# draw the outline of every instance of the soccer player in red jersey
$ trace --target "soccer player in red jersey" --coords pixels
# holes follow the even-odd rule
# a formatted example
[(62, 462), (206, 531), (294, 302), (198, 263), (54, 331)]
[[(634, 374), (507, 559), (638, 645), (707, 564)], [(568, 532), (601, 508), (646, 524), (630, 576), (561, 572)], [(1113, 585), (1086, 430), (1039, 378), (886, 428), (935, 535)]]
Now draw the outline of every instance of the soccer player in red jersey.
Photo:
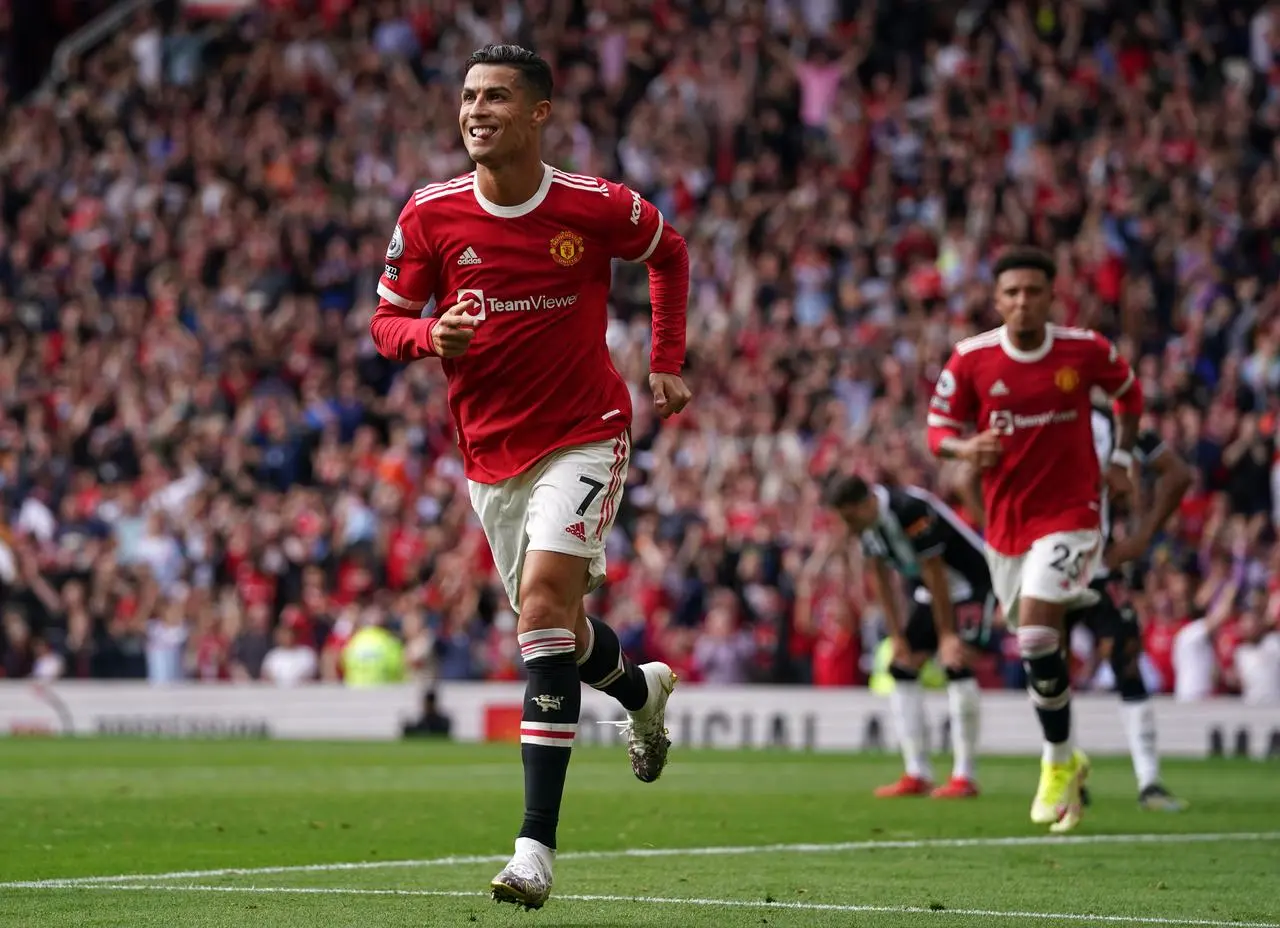
[[(637, 666), (625, 656), (611, 627), (584, 614), (583, 598), (605, 577), (605, 543), (615, 519), (630, 462), (630, 390), (612, 364), (605, 337), (612, 260), (644, 262), (649, 268), (653, 323), (649, 381), (657, 411), (664, 418), (680, 412), (692, 397), (682, 378), (689, 271), (686, 242), (643, 197), (620, 184), (555, 169), (542, 161), (540, 132), (551, 114), (552, 73), (545, 60), (516, 45), (488, 45), (466, 62), (458, 126), (476, 171), (414, 192), (401, 213), (388, 249), (371, 334), (381, 355), (403, 362), (434, 356), (441, 359), (474, 509), (480, 518), (513, 609), (528, 679), (521, 728), (526, 810), (511, 862), (491, 882), (495, 899), (540, 908), (550, 894), (558, 818), (569, 757), (579, 719), (582, 682), (615, 696), (628, 712), (628, 749), (634, 774), (647, 783), (660, 776), (670, 746), (663, 719), (676, 676), (665, 663)], [(435, 313), (421, 317), (432, 300)]]
[[(936, 383), (928, 417), (929, 446), (937, 456), (964, 460), (983, 470), (987, 554), (993, 585), (1007, 622), (1015, 631), (1045, 740), (1040, 783), (1031, 808), (1031, 819), (1061, 833), (1076, 828), (1082, 813), (1081, 793), (1089, 762), (1071, 741), (1069, 673), (1065, 655), (1067, 610), (1092, 606), (1098, 595), (1088, 586), (1103, 550), (1100, 522), (1102, 477), (1091, 430), (1091, 389), (1098, 386), (1114, 400), (1118, 426), (1106, 478), (1114, 498), (1132, 490), (1129, 474), (1143, 399), (1140, 384), (1115, 347), (1097, 333), (1049, 323), (1056, 267), (1051, 257), (1037, 249), (1012, 249), (1000, 256), (994, 265), (995, 305), (1005, 325), (959, 343)], [(965, 432), (981, 423), (982, 431), (965, 438)]]

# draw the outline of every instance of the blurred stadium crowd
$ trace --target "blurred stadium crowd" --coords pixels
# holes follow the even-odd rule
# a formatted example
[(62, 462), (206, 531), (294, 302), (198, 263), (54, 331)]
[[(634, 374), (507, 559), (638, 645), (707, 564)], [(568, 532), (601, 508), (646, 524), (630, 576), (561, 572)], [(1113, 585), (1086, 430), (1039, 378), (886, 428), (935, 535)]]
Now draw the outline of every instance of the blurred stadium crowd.
[[(1153, 684), (1189, 697), (1239, 691), (1238, 658), (1263, 661), (1280, 692), (1280, 457), (1280, 4), (1191, 0), (936, 3), (923, 0), (530, 0), (523, 2), (292, 0), (212, 23), (145, 14), (85, 58), (47, 101), (5, 99), (0, 147), (0, 492), (4, 602), (0, 655), (5, 676), (227, 680), (336, 678), (353, 631), (382, 625), (399, 637), (411, 672), (445, 679), (518, 677), (514, 627), (465, 492), (437, 365), (395, 366), (378, 357), (366, 332), (388, 235), (411, 190), (469, 169), (455, 126), (459, 65), (477, 45), (517, 40), (552, 60), (559, 81), (548, 158), (571, 171), (616, 177), (646, 194), (690, 240), (693, 279), (689, 318), (691, 410), (660, 428), (644, 391), (649, 323), (643, 270), (618, 269), (609, 338), (619, 368), (635, 387), (634, 461), (610, 553), (610, 582), (594, 604), (634, 650), (696, 680), (865, 683), (881, 620), (862, 583), (858, 554), (821, 507), (822, 479), (837, 470), (930, 486), (950, 496), (956, 477), (929, 461), (921, 434), (929, 388), (956, 340), (990, 326), (988, 261), (1002, 243), (1037, 242), (1057, 256), (1062, 319), (1112, 335), (1142, 374), (1152, 427), (1195, 465), (1198, 481), (1145, 568), (1140, 598)], [(986, 685), (1020, 685), (1016, 652), (984, 663)]]

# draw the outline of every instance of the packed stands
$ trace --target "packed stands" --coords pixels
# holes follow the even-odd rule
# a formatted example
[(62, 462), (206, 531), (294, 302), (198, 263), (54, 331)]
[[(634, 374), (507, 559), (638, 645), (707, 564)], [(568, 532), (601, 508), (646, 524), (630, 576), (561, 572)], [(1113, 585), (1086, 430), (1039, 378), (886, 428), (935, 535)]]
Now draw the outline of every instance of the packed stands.
[[(1050, 4), (829, 0), (732, 2), (269, 2), (226, 22), (145, 15), (85, 58), (46, 101), (4, 99), (0, 300), (0, 489), (4, 510), (2, 670), (8, 676), (231, 680), (336, 678), (342, 645), (359, 626), (384, 624), (403, 638), (411, 672), (427, 677), (512, 679), (521, 673), (510, 616), (465, 492), (437, 365), (398, 367), (376, 356), (367, 332), (387, 238), (411, 190), (470, 168), (456, 135), (459, 65), (477, 45), (517, 40), (552, 60), (559, 82), (548, 157), (567, 170), (617, 177), (649, 196), (691, 242), (690, 411), (660, 428), (646, 392), (648, 316), (644, 271), (618, 268), (610, 347), (635, 392), (634, 458), (625, 505), (610, 543), (611, 581), (595, 603), (634, 649), (705, 681), (771, 680), (836, 686), (865, 682), (881, 621), (862, 584), (857, 554), (820, 506), (823, 478), (840, 469), (951, 491), (957, 476), (929, 461), (921, 429), (931, 384), (957, 339), (992, 325), (987, 267), (1001, 244), (1037, 242), (1057, 256), (1063, 320), (1112, 335), (1141, 372), (1153, 426), (1196, 466), (1197, 484), (1151, 555), (1141, 600), (1153, 683), (1193, 696), (1241, 691), (1241, 655), (1280, 691), (1280, 457), (1280, 8), (1277, 4), (1079, 0)], [(986, 683), (1019, 685), (1016, 652), (984, 666)]]

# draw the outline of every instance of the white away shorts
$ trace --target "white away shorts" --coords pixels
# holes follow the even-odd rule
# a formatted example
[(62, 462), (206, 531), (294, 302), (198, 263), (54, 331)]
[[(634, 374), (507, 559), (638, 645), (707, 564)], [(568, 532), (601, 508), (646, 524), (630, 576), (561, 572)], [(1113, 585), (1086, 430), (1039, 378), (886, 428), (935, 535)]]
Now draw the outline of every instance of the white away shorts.
[(1001, 605), (1006, 624), (1012, 629), (1017, 627), (1018, 599), (1023, 596), (1047, 602), (1066, 604), (1069, 610), (1094, 605), (1099, 595), (1088, 586), (1102, 555), (1102, 536), (1098, 530), (1078, 530), (1051, 534), (1038, 539), (1023, 555), (1007, 556), (988, 548), (986, 555), (995, 594)]
[(589, 561), (588, 592), (602, 585), (606, 571), (605, 544), (616, 517), (628, 471), (631, 448), (629, 434), (623, 433), (615, 439), (567, 447), (548, 455), (524, 473), (493, 485), (469, 481), (470, 498), (490, 545), (494, 560), (513, 610), (519, 614), (519, 584), (527, 551), (541, 550), (577, 556)]

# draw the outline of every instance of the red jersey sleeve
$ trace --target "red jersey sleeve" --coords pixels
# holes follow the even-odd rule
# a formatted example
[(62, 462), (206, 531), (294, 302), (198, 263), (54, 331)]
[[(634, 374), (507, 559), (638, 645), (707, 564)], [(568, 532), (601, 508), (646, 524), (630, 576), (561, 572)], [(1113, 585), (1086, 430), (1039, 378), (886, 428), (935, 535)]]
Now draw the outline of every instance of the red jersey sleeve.
[(929, 446), (934, 455), (938, 454), (943, 440), (949, 437), (959, 437), (975, 426), (979, 408), (977, 394), (973, 385), (968, 365), (964, 363), (964, 356), (958, 352), (954, 352), (938, 378), (930, 401), (927, 421)]
[(605, 181), (609, 204), (605, 212), (607, 219), (600, 236), (610, 247), (612, 256), (628, 261), (647, 263), (649, 270), (652, 324), (651, 373), (681, 373), (685, 358), (686, 323), (689, 288), (689, 262), (687, 245), (683, 237), (668, 224), (659, 210), (637, 192), (621, 184)]
[(436, 320), (421, 318), (421, 311), (434, 294), (438, 273), (437, 259), (430, 246), (423, 224), (422, 208), (411, 198), (402, 210), (387, 249), (383, 273), (378, 284), (379, 304), (370, 325), (370, 332), (379, 353), (393, 360), (408, 361), (434, 354), (430, 332)]
[(603, 184), (607, 192), (608, 207), (604, 210), (605, 227), (601, 229), (613, 257), (636, 263), (647, 262), (657, 254), (668, 227), (661, 212), (637, 192), (622, 184), (604, 180)]
[(1115, 408), (1118, 413), (1136, 415), (1142, 412), (1144, 401), (1141, 385), (1127, 361), (1122, 357), (1114, 344), (1098, 333), (1092, 331), (1093, 359), (1093, 382), (1107, 392), (1115, 401)]

